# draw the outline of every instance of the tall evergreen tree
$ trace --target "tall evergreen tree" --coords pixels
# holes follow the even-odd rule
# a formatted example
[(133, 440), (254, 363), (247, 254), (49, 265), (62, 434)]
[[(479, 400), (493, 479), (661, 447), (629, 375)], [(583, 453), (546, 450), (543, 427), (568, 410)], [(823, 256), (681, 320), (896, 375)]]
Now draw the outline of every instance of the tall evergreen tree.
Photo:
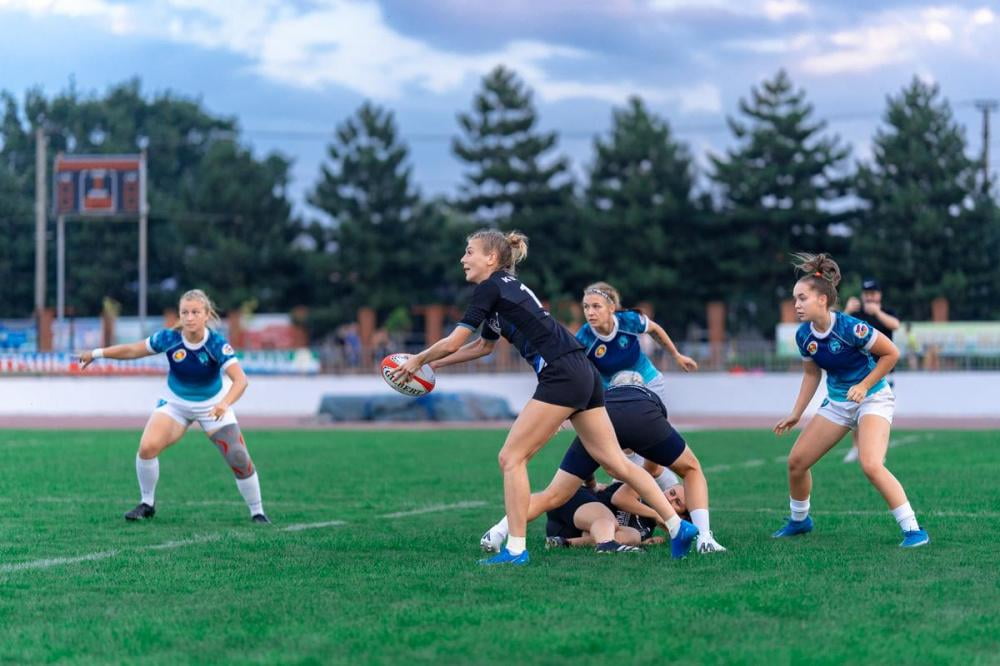
[(649, 112), (640, 98), (631, 98), (624, 108), (614, 109), (610, 135), (594, 140), (595, 157), (586, 194), (595, 229), (588, 237), (595, 278), (606, 278), (622, 292), (627, 302), (649, 301), (653, 303), (661, 317), (681, 333), (689, 320), (700, 318), (703, 305), (690, 281), (698, 213), (691, 200), (694, 174), (692, 159), (686, 146), (675, 139), (666, 121)]
[(906, 318), (929, 319), (931, 299), (940, 296), (949, 298), (951, 318), (990, 319), (1000, 314), (1000, 219), (995, 201), (977, 185), (977, 162), (967, 156), (967, 142), (962, 128), (955, 122), (949, 103), (941, 97), (939, 86), (915, 79), (897, 96), (889, 98), (884, 123), (875, 136), (872, 162), (860, 166), (857, 178), (858, 197), (865, 203), (852, 237), (852, 255), (866, 273), (880, 277), (887, 292), (886, 297)]
[(538, 116), (531, 91), (511, 70), (498, 66), (483, 78), (481, 90), (474, 97), (471, 112), (459, 114), (458, 119), (463, 136), (453, 139), (452, 146), (454, 154), (469, 167), (458, 203), (459, 207), (473, 214), (479, 221), (505, 230), (517, 229), (529, 235), (529, 259), (522, 270), (524, 278), (544, 298), (570, 297), (581, 286), (579, 282), (586, 278), (586, 261), (583, 255), (583, 217), (573, 200), (573, 185), (567, 158), (550, 156), (557, 143), (557, 133), (537, 130)]
[(312, 204), (327, 213), (333, 220), (325, 250), (329, 251), (327, 305), (339, 311), (341, 319), (351, 319), (356, 308), (362, 305), (373, 306), (383, 317), (395, 308), (436, 301), (442, 281), (461, 280), (457, 262), (462, 249), (461, 245), (444, 246), (445, 226), (438, 215), (422, 203), (418, 191), (412, 183), (412, 170), (408, 163), (409, 150), (400, 140), (393, 113), (376, 105), (366, 103), (337, 128), (334, 141), (328, 146), (328, 160), (321, 168), (320, 179), (309, 199)]
[(714, 179), (722, 194), (720, 215), (707, 233), (726, 239), (716, 255), (717, 294), (729, 300), (731, 326), (771, 334), (779, 312), (779, 302), (790, 296), (793, 276), (789, 266), (789, 254), (794, 251), (828, 251), (838, 255), (847, 246), (844, 237), (831, 233), (846, 216), (830, 213), (830, 206), (846, 195), (848, 182), (844, 176), (849, 149), (841, 145), (838, 137), (822, 135), (827, 123), (812, 119), (814, 109), (801, 89), (796, 90), (784, 70), (752, 90), (750, 100), (741, 100), (739, 108), (746, 121), (729, 118), (729, 125), (739, 145), (727, 151), (725, 157), (710, 156)]

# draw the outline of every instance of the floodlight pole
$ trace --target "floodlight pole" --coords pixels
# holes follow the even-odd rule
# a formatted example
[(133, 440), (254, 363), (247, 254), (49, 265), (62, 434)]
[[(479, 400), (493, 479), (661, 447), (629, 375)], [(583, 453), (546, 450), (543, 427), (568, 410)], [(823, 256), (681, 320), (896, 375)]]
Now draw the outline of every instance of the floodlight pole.
[(60, 214), (57, 218), (57, 242), (56, 246), (57, 260), (57, 293), (56, 316), (61, 327), (64, 322), (65, 312), (65, 216)]
[(147, 180), (147, 153), (146, 148), (142, 146), (140, 159), (139, 198), (139, 257), (138, 266), (139, 270), (138, 283), (138, 311), (141, 336), (146, 336), (148, 265), (147, 267), (148, 223)]
[(46, 181), (47, 170), (46, 166), (47, 138), (44, 127), (44, 119), (39, 119), (35, 132), (36, 146), (35, 221), (36, 225), (35, 234), (36, 247), (35, 268), (35, 310), (36, 318), (40, 323), (45, 304), (46, 278)]

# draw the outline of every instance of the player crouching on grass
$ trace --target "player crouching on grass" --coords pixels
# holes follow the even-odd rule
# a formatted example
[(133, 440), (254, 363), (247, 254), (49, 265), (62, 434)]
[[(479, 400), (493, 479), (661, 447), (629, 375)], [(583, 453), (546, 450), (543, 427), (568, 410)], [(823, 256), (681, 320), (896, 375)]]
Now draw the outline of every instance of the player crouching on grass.
[[(140, 503), (124, 515), (130, 521), (152, 518), (155, 514), (155, 490), (159, 475), (158, 454), (181, 439), (190, 425), (197, 420), (209, 438), (218, 448), (235, 475), (237, 488), (247, 503), (253, 522), (270, 523), (263, 510), (258, 476), (231, 406), (241, 397), (249, 383), (230, 344), (216, 331), (208, 327), (209, 322), (219, 322), (214, 305), (203, 291), (195, 289), (185, 293), (179, 301), (179, 324), (174, 328), (161, 330), (142, 341), (85, 351), (78, 355), (83, 369), (99, 358), (130, 360), (166, 352), (169, 364), (167, 387), (145, 427), (136, 459), (136, 469), (141, 495)], [(233, 383), (227, 392), (223, 385), (222, 376), (223, 371)]]
[[(606, 406), (620, 446), (634, 451), (647, 460), (666, 467), (684, 479), (686, 503), (692, 522), (698, 529), (696, 550), (702, 554), (725, 552), (725, 548), (717, 542), (711, 532), (708, 505), (708, 485), (698, 459), (682, 437), (668, 421), (666, 408), (657, 395), (645, 387), (637, 385), (621, 385), (607, 389)], [(528, 515), (530, 521), (569, 500), (583, 481), (591, 477), (600, 466), (583, 447), (579, 439), (575, 439), (564, 456), (559, 468), (546, 489), (531, 496)], [(625, 486), (614, 504), (635, 514), (662, 522), (657, 513), (641, 502), (632, 488)], [(479, 543), (486, 552), (497, 551), (507, 532), (507, 518), (505, 517), (484, 534)], [(687, 546), (671, 540), (672, 557), (681, 558), (687, 554)], [(676, 489), (668, 488), (663, 494), (676, 512)]]
[(885, 466), (895, 400), (885, 378), (898, 360), (899, 352), (891, 340), (861, 320), (832, 310), (837, 304), (837, 287), (841, 278), (839, 267), (828, 254), (795, 254), (796, 268), (805, 274), (793, 287), (794, 307), (801, 324), (796, 333), (796, 342), (803, 360), (804, 377), (791, 414), (775, 425), (774, 432), (779, 436), (789, 431), (799, 420), (819, 386), (822, 370), (826, 370), (828, 397), (793, 445), (788, 461), (791, 515), (784, 526), (773, 534), (776, 539), (808, 533), (814, 528), (809, 514), (812, 480), (810, 468), (849, 432), (856, 429), (861, 469), (883, 497), (903, 532), (901, 547), (912, 548), (930, 543), (928, 533), (920, 528), (902, 485)]

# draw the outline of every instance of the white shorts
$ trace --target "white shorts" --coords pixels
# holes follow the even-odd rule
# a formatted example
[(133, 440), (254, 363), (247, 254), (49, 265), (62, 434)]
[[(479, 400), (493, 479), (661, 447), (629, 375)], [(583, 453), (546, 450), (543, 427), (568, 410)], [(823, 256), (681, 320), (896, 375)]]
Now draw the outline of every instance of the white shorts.
[(154, 412), (163, 413), (187, 428), (196, 420), (205, 432), (210, 434), (225, 426), (238, 423), (232, 407), (228, 409), (222, 417), (217, 420), (211, 416), (211, 409), (220, 402), (227, 392), (225, 388), (215, 396), (208, 400), (196, 402), (182, 399), (168, 390), (158, 402)]
[(817, 413), (833, 423), (855, 430), (862, 416), (872, 414), (882, 417), (892, 424), (895, 404), (895, 398), (891, 389), (886, 387), (867, 397), (860, 403), (852, 401), (841, 402), (839, 401), (825, 400)]
[(667, 384), (664, 375), (660, 374), (645, 384), (646, 388), (653, 392), (658, 396), (665, 406), (667, 406)]

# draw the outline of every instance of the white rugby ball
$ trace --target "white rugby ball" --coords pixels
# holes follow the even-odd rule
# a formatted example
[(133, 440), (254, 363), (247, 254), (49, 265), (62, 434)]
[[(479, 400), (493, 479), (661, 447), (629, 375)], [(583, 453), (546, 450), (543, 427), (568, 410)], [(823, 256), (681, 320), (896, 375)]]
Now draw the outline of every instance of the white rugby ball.
[(403, 383), (396, 381), (392, 376), (393, 371), (404, 363), (412, 355), (403, 353), (395, 353), (388, 356), (382, 360), (380, 369), (382, 376), (386, 383), (401, 394), (412, 397), (422, 396), (433, 390), (436, 382), (435, 374), (429, 365), (425, 365), (407, 381)]

